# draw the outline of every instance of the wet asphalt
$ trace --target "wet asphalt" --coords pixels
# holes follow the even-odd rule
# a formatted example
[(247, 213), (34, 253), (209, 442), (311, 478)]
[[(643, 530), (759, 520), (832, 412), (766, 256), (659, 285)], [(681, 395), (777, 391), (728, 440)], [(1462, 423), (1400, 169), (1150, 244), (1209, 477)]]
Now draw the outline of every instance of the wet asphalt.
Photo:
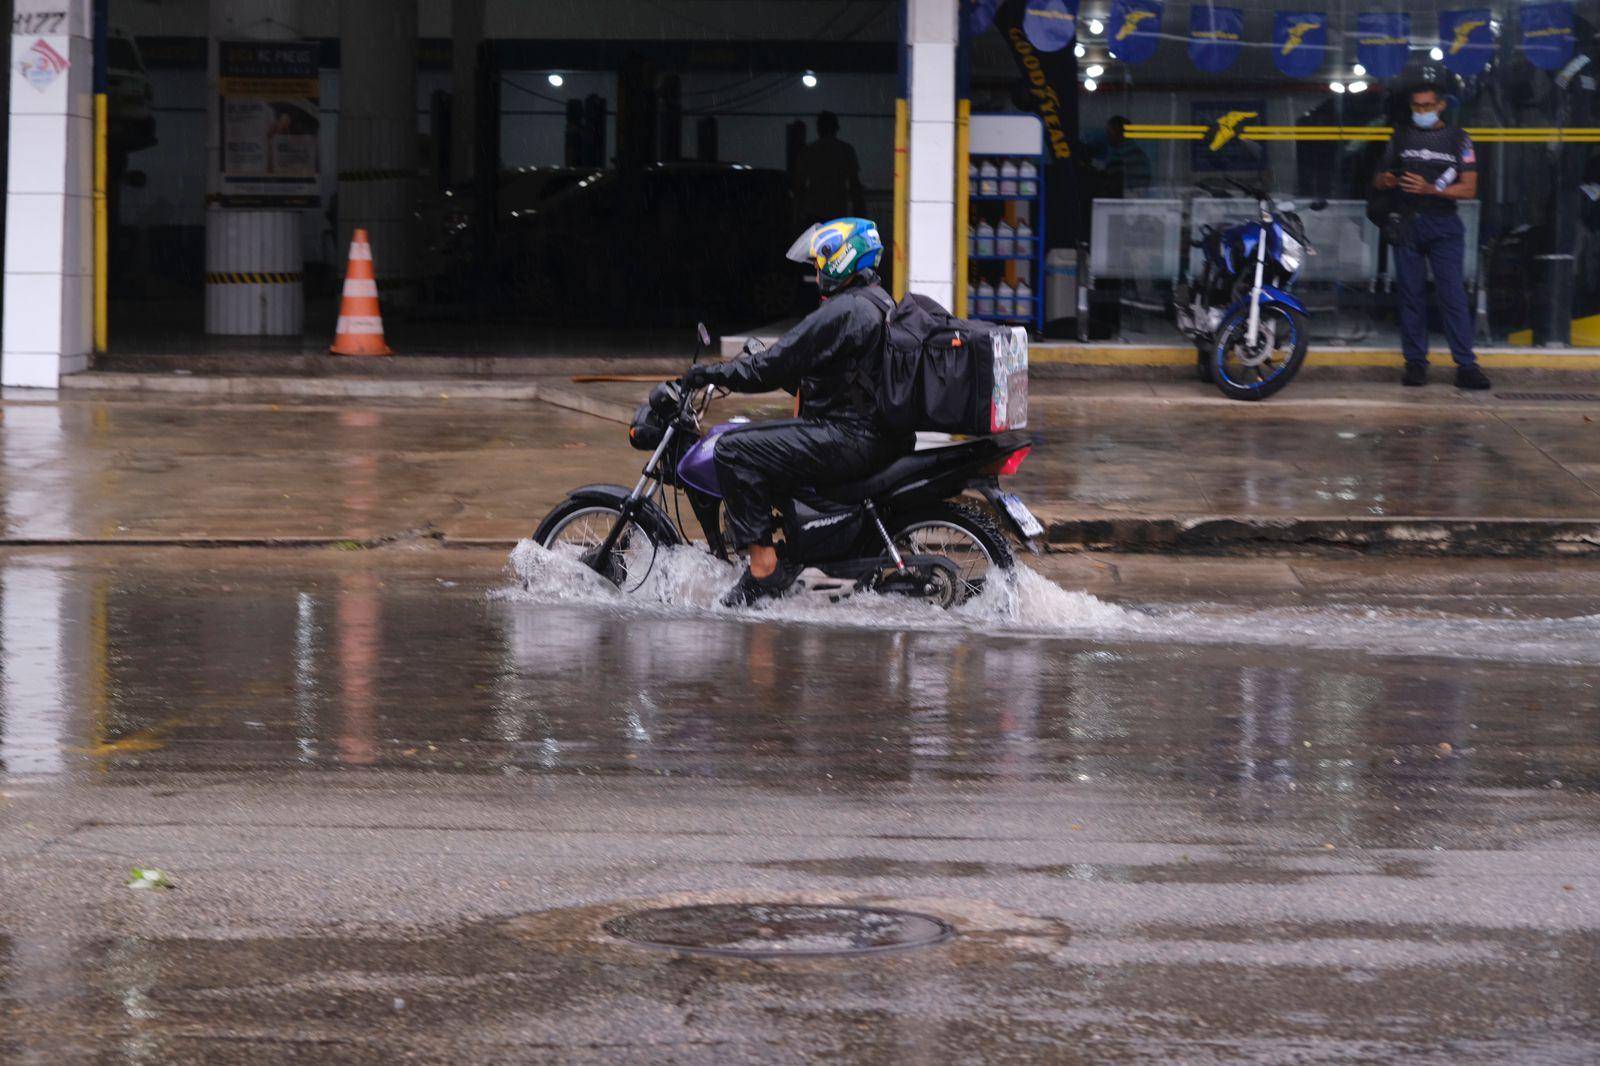
[[(1046, 577), (1100, 597), (1044, 596), (1019, 620), (907, 615), (727, 615), (694, 606), (620, 603), (575, 589), (525, 593), (496, 552), (393, 548), (368, 552), (10, 550), (0, 570), (0, 1062), (1279, 1062), (1592, 1063), (1600, 1028), (1600, 568), (1570, 564), (1059, 558), (1038, 564)], [(640, 909), (732, 901), (907, 908), (949, 924), (953, 939), (898, 954), (750, 960), (685, 956), (631, 946), (607, 930)], [(167, 870), (172, 890), (130, 891), (131, 866)]]

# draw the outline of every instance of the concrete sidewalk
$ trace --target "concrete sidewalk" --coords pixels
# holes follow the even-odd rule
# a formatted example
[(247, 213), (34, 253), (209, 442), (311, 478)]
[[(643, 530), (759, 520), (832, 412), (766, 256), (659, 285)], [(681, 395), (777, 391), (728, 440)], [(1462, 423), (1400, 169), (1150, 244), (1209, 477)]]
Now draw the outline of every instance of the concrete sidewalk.
[[(596, 481), (632, 483), (641, 462), (619, 426), (647, 390), (645, 382), (578, 383), (551, 374), (522, 382), (366, 381), (367, 394), (315, 395), (320, 379), (171, 379), (186, 393), (147, 391), (147, 378), (93, 374), (62, 394), (9, 393), (0, 405), (0, 535), (5, 543), (376, 544), (414, 539), (455, 544), (502, 544), (524, 537), (570, 486)], [(1600, 405), (1569, 387), (1519, 399), (1512, 393), (1464, 394), (1442, 384), (1422, 390), (1308, 378), (1268, 404), (1234, 404), (1198, 383), (1036, 381), (1032, 425), (1041, 441), (1012, 484), (1046, 521), (1056, 546), (1127, 551), (1255, 552), (1294, 549), (1438, 554), (1600, 555)], [(786, 397), (725, 400), (718, 413), (783, 414)]]

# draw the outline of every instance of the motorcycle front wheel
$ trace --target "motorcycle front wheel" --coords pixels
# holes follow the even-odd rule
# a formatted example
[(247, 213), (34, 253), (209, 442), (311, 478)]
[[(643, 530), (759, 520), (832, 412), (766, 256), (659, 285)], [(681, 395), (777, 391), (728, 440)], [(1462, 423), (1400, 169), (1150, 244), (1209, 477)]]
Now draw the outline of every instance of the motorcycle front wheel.
[(621, 512), (615, 507), (590, 500), (568, 499), (548, 515), (535, 535), (535, 541), (556, 554), (572, 558), (597, 572), (623, 590), (632, 591), (642, 584), (654, 564), (660, 547), (645, 529), (630, 520), (604, 560), (599, 558), (600, 550)]
[(1250, 306), (1242, 306), (1228, 315), (1219, 327), (1211, 354), (1210, 367), (1214, 383), (1225, 396), (1238, 400), (1255, 401), (1271, 396), (1289, 384), (1305, 360), (1308, 340), (1305, 315), (1278, 302), (1261, 305), (1257, 340), (1253, 347), (1246, 343)]

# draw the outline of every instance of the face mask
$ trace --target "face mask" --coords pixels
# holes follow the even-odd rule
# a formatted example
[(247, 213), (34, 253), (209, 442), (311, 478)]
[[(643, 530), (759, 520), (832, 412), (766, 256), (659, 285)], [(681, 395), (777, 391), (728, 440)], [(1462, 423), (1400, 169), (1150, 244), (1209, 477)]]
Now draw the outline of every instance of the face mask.
[(1423, 129), (1430, 129), (1438, 125), (1440, 118), (1438, 112), (1412, 112), (1413, 121), (1416, 126)]

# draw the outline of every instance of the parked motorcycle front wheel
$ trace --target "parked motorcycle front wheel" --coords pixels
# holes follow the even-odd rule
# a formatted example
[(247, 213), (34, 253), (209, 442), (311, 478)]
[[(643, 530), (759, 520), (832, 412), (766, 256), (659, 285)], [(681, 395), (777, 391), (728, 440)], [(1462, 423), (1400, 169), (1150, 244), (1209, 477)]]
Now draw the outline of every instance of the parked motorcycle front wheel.
[(1269, 397), (1289, 384), (1305, 360), (1308, 340), (1306, 318), (1301, 313), (1282, 304), (1270, 303), (1261, 306), (1257, 339), (1253, 346), (1247, 343), (1249, 308), (1247, 304), (1230, 313), (1219, 327), (1211, 354), (1210, 367), (1214, 383), (1223, 394), (1231, 399), (1253, 401)]

